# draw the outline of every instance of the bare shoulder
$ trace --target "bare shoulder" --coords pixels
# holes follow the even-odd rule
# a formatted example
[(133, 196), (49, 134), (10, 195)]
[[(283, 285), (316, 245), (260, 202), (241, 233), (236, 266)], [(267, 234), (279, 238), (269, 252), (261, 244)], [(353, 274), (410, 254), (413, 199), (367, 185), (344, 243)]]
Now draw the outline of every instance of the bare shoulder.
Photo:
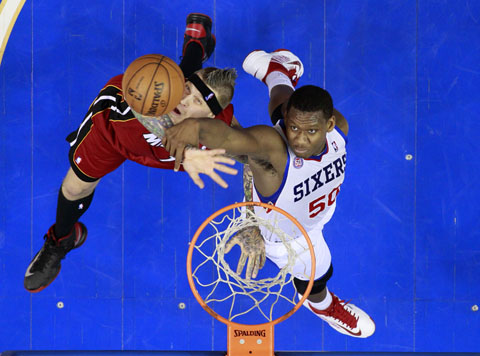
[(270, 126), (264, 125), (256, 125), (243, 129), (249, 134), (255, 137), (258, 142), (260, 142), (263, 147), (270, 150), (275, 148), (284, 146), (284, 142), (280, 134), (277, 130)]
[(253, 137), (258, 146), (249, 156), (251, 159), (265, 161), (273, 163), (279, 159), (277, 158), (284, 153), (286, 145), (282, 137), (278, 131), (271, 126), (263, 125), (256, 125), (243, 129), (247, 134)]
[(283, 167), (283, 163), (287, 149), (287, 145), (279, 132), (274, 128), (270, 126), (264, 125), (258, 125), (250, 128), (251, 134), (255, 136), (257, 141), (261, 143), (261, 149), (258, 155), (251, 155), (250, 157), (255, 160), (265, 161), (272, 164), (276, 169), (279, 163), (281, 167)]
[(336, 122), (336, 126), (347, 136), (348, 135), (349, 127), (348, 123), (346, 119), (339, 111), (334, 108), (334, 112), (333, 113), (335, 117)]

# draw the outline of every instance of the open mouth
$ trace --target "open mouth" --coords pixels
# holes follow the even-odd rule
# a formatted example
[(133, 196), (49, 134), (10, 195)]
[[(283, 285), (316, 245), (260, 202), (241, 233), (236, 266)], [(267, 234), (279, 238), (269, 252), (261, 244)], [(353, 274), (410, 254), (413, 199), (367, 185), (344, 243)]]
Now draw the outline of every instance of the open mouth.
[(177, 109), (179, 108), (176, 108), (172, 111), (178, 115), (181, 115), (181, 112)]

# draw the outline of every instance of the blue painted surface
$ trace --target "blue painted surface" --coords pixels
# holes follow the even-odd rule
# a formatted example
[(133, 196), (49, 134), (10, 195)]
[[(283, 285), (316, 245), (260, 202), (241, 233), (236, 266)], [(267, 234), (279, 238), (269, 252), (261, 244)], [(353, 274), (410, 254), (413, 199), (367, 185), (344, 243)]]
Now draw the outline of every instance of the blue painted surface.
[(186, 15), (190, 12), (204, 12), (212, 16), (218, 47), (207, 65), (238, 68), (239, 74), (234, 102), (237, 119), (244, 125), (268, 123), (266, 87), (241, 71), (241, 63), (250, 50), (289, 48), (302, 58), (306, 72), (299, 83), (325, 86), (350, 124), (347, 171), (335, 216), (323, 232), (333, 254), (334, 274), (329, 286), (332, 291), (366, 310), (376, 322), (377, 331), (370, 339), (360, 340), (340, 335), (303, 308), (276, 328), (276, 350), (414, 352), (479, 352), (480, 314), (470, 309), (480, 302), (480, 227), (478, 212), (480, 167), (478, 143), (480, 94), (480, 2), (464, 0), (308, 1), (180, 1), (66, 2), (57, 0), (48, 2), (27, 1), (13, 29), (0, 68), (0, 324), (0, 350), (226, 350), (226, 326), (212, 319), (195, 301), (188, 286), (184, 267), (189, 240), (202, 220), (217, 209), (241, 199), (240, 177), (226, 177), (231, 187), (226, 191), (208, 182), (202, 192), (183, 174), (152, 169), (128, 162), (101, 181), (90, 209), (82, 219), (90, 231), (85, 245), (68, 256), (56, 281), (41, 293), (32, 296), (22, 288), (24, 271), (34, 253), (42, 246), (42, 236), (54, 220), (58, 188), (68, 168), (66, 135), (78, 126), (93, 98), (110, 77), (120, 73), (135, 56), (157, 52), (179, 59)]
[[(139, 356), (143, 355), (162, 356), (225, 356), (225, 352), (213, 351), (160, 351), (102, 351), (98, 352), (86, 351), (35, 351), (8, 351), (0, 354), (3, 356), (53, 356), (57, 355), (78, 356), (87, 356), (92, 354), (118, 356)], [(352, 355), (352, 353), (336, 352), (300, 352), (275, 352), (275, 355), (280, 356), (333, 356)], [(405, 353), (368, 352), (363, 353), (355, 353), (356, 355), (369, 356), (389, 356), (394, 355), (405, 356)], [(478, 353), (436, 353), (437, 356), (446, 356), (450, 355), (463, 356), (471, 356), (478, 355)], [(422, 356), (429, 356), (432, 354), (426, 353), (415, 353), (415, 355)]]

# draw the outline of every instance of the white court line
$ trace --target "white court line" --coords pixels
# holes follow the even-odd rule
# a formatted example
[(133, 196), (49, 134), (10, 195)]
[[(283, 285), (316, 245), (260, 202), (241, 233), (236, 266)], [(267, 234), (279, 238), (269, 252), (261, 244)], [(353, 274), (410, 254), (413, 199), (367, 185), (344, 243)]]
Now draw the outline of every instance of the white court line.
[(26, 0), (3, 0), (0, 4), (0, 66), (2, 61), (2, 60), (9, 37), (14, 25), (17, 18)]

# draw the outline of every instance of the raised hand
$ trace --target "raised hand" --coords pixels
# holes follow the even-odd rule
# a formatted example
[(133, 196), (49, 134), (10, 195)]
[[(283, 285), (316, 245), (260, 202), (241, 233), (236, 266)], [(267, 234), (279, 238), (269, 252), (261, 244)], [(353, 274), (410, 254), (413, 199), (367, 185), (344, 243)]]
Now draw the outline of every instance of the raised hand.
[(183, 167), (197, 186), (202, 189), (204, 188), (204, 184), (199, 175), (200, 173), (208, 175), (211, 179), (222, 187), (227, 189), (228, 185), (216, 172), (217, 171), (232, 175), (236, 175), (238, 171), (236, 169), (226, 166), (225, 164), (231, 165), (235, 164), (235, 160), (224, 156), (225, 150), (223, 149), (203, 150), (191, 147), (187, 147), (184, 152)]
[(264, 240), (258, 227), (252, 226), (241, 230), (233, 237), (228, 241), (225, 247), (225, 253), (229, 253), (235, 245), (239, 245), (241, 249), (241, 255), (237, 267), (237, 274), (240, 276), (248, 259), (246, 274), (246, 279), (256, 278), (259, 270), (264, 266), (266, 257)]

